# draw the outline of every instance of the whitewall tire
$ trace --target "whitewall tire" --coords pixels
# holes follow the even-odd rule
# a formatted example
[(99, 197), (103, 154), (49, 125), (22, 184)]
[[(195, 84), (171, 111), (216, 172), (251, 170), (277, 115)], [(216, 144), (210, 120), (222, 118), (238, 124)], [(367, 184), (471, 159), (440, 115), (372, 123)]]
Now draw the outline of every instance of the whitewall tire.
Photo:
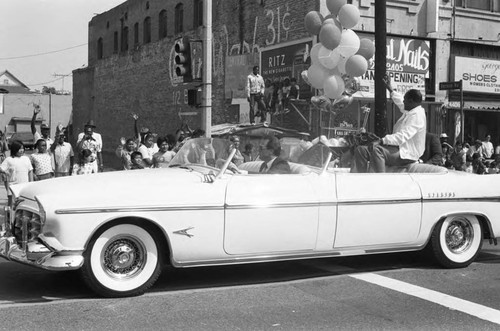
[(455, 216), (449, 216), (439, 223), (435, 228), (431, 238), (431, 245), (432, 251), (438, 263), (447, 268), (454, 268), (465, 267), (471, 264), (478, 255), (482, 245), (483, 236), (481, 224), (475, 216), (471, 215), (459, 215)]
[(159, 255), (159, 244), (153, 235), (147, 230), (134, 224), (119, 224), (107, 227), (96, 233), (84, 254), (85, 260), (82, 269), (82, 274), (85, 281), (90, 288), (100, 295), (108, 297), (120, 297), (138, 295), (144, 293), (157, 279), (161, 271), (161, 265)]

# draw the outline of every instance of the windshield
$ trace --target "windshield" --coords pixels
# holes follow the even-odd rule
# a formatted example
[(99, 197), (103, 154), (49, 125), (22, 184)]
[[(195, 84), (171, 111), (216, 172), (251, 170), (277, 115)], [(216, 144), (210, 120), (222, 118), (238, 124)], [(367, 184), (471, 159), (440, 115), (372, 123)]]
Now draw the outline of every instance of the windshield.
[(231, 147), (231, 143), (228, 139), (210, 138), (195, 138), (186, 140), (181, 148), (170, 163), (170, 167), (189, 165), (197, 165), (208, 166), (216, 168), (220, 168), (227, 158), (230, 152)]

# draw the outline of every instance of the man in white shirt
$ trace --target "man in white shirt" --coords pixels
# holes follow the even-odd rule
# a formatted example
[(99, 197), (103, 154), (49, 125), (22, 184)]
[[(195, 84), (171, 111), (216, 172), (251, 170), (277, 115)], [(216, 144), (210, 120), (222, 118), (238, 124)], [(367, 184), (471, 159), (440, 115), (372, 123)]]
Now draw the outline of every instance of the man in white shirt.
[[(260, 115), (261, 118), (261, 122), (265, 122), (266, 118), (266, 114), (267, 108), (264, 102), (265, 83), (263, 77), (259, 73), (259, 66), (254, 66), (253, 71), (247, 78), (247, 98), (249, 102), (250, 106), (250, 123), (252, 124), (256, 123), (254, 117)], [(260, 112), (255, 113), (255, 107), (256, 103), (260, 108)]]
[(403, 99), (400, 93), (394, 91), (390, 83), (390, 79), (386, 76), (384, 80), (394, 102), (403, 114), (395, 124), (393, 130), (393, 134), (386, 135), (380, 141), (369, 146), (360, 146), (355, 149), (351, 172), (368, 172), (368, 161), (370, 161), (370, 172), (385, 172), (385, 166), (404, 166), (417, 161), (424, 152), (425, 148), (426, 122), (426, 118), (425, 111), (421, 105), (422, 101), (422, 96), (420, 91), (414, 89), (407, 91)]
[(488, 133), (485, 137), (485, 141), (482, 142), (482, 146), (483, 156), (488, 159), (489, 159), (493, 156), (494, 150), (493, 144), (491, 142), (491, 137)]
[(71, 144), (65, 141), (66, 134), (66, 130), (62, 129), (56, 137), (56, 141), (51, 147), (51, 152), (53, 156), (55, 165), (55, 177), (59, 177), (70, 176), (73, 168), (74, 158), (74, 152)]
[(53, 141), (50, 137), (50, 126), (46, 124), (42, 124), (40, 128), (41, 134), (36, 130), (35, 123), (37, 115), (41, 110), (40, 106), (36, 105), (35, 104), (33, 115), (31, 121), (31, 131), (34, 137), (34, 145), (39, 139), (43, 139), (46, 141), (47, 145), (47, 149), (50, 149), (51, 144), (52, 146)]
[(85, 124), (84, 128), (84, 132), (79, 133), (77, 140), (77, 150), (79, 154), (83, 149), (90, 149), (92, 152), (94, 160), (93, 165), (95, 172), (102, 172), (103, 170), (102, 147), (103, 147), (101, 134), (94, 132), (95, 127), (96, 127), (93, 120), (91, 120)]

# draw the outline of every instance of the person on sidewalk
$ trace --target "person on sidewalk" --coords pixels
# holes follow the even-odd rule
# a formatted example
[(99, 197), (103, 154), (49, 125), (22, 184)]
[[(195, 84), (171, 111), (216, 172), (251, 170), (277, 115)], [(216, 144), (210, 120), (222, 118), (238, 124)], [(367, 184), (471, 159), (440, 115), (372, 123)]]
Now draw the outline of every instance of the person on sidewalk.
[[(85, 149), (89, 149), (92, 153), (93, 161), (92, 165), (95, 173), (103, 171), (102, 146), (102, 139), (100, 134), (93, 131), (96, 127), (93, 120), (86, 123), (84, 128), (84, 132), (79, 133), (77, 140), (77, 150), (79, 155), (83, 155), (80, 153)], [(80, 163), (83, 160), (79, 160)]]
[(354, 155), (351, 170), (352, 173), (368, 172), (368, 160), (370, 163), (370, 172), (385, 172), (386, 166), (404, 166), (416, 162), (424, 152), (425, 148), (426, 122), (425, 109), (421, 106), (422, 98), (420, 91), (413, 89), (406, 92), (403, 99), (401, 94), (393, 90), (390, 79), (386, 74), (384, 81), (392, 99), (402, 113), (402, 115), (395, 124), (393, 130), (393, 134), (387, 135), (376, 142), (368, 146), (358, 146), (354, 151)]
[[(255, 116), (260, 116), (261, 122), (265, 122), (267, 113), (267, 108), (264, 102), (265, 83), (263, 77), (259, 73), (259, 66), (254, 66), (252, 73), (248, 75), (247, 80), (247, 99), (249, 103), (250, 107), (250, 123), (253, 124), (255, 123)], [(260, 106), (260, 111), (255, 112), (256, 103), (258, 109)]]
[(58, 131), (56, 138), (56, 143), (52, 144), (50, 149), (54, 159), (55, 173), (55, 177), (59, 177), (70, 176), (73, 168), (74, 160), (74, 152), (71, 144), (65, 141), (66, 135), (66, 129), (62, 128), (64, 129)]

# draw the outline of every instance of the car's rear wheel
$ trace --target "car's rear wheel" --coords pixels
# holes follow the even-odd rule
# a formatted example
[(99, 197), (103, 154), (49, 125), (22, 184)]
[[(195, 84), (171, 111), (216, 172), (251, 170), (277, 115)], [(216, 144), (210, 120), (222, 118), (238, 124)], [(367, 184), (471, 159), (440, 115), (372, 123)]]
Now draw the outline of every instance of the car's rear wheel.
[(151, 232), (137, 225), (125, 223), (106, 227), (96, 233), (89, 244), (84, 254), (85, 261), (81, 271), (84, 279), (88, 286), (97, 293), (106, 297), (121, 297), (139, 295), (145, 292), (159, 277), (161, 270), (161, 264), (159, 256), (159, 243)]
[(447, 268), (456, 268), (465, 267), (471, 264), (478, 255), (482, 245), (482, 238), (483, 236), (481, 224), (475, 216), (471, 215), (448, 216), (436, 226), (433, 232), (430, 243), (432, 252), (438, 263)]

